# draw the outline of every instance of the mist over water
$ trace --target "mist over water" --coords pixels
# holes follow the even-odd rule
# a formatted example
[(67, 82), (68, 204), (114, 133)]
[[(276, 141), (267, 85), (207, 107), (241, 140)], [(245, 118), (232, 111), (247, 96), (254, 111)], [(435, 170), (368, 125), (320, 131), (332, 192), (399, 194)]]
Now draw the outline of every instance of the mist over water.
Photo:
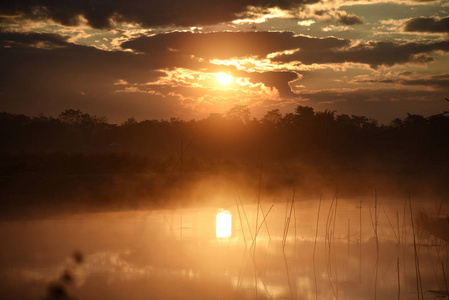
[(448, 250), (448, 184), (449, 164), (447, 131), (449, 119), (442, 114), (430, 117), (408, 114), (405, 119), (394, 119), (390, 125), (380, 125), (375, 121), (362, 116), (336, 115), (333, 111), (316, 112), (310, 107), (298, 106), (293, 113), (281, 114), (279, 110), (270, 111), (260, 120), (252, 119), (247, 105), (237, 105), (224, 115), (211, 115), (206, 119), (186, 121), (178, 119), (137, 121), (132, 118), (119, 126), (77, 110), (66, 110), (57, 118), (17, 116), (6, 113), (0, 114), (1, 135), (6, 143), (0, 143), (0, 191), (2, 208), (0, 212), (0, 299), (338, 299), (432, 299), (447, 292)]
[[(414, 245), (409, 203), (407, 199), (378, 198), (377, 204), (373, 197), (351, 199), (324, 197), (319, 207), (320, 199), (293, 199), (291, 192), (288, 197), (271, 202), (261, 202), (260, 207), (236, 195), (227, 207), (216, 206), (95, 213), (88, 213), (21, 221), (2, 221), (0, 228), (2, 243), (0, 250), (0, 293), (3, 299), (38, 299), (45, 296), (49, 284), (57, 280), (70, 263), (70, 255), (76, 250), (83, 254), (85, 260), (73, 272), (73, 283), (67, 286), (67, 294), (78, 299), (373, 299), (399, 299), (417, 299)], [(425, 299), (435, 299), (429, 290), (445, 290), (443, 268), (448, 269), (447, 242), (428, 234), (421, 225), (415, 224), (415, 243), (418, 253), (421, 283)], [(447, 216), (449, 207), (423, 199), (411, 201), (413, 210), (431, 216)], [(376, 251), (376, 230), (379, 247)], [(319, 209), (318, 232), (316, 232)]]

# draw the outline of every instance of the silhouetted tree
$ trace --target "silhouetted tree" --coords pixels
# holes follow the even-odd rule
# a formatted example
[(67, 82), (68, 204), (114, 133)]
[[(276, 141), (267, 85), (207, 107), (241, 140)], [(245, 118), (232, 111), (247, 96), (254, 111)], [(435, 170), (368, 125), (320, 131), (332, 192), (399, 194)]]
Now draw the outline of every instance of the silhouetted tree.
[(295, 109), (295, 113), (299, 116), (303, 118), (305, 118), (310, 119), (314, 117), (315, 113), (314, 114), (314, 109), (311, 107), (298, 105)]
[(59, 119), (63, 122), (72, 125), (78, 125), (91, 126), (101, 124), (106, 124), (108, 120), (104, 117), (91, 116), (87, 113), (83, 113), (79, 110), (69, 109), (67, 109), (59, 115)]
[(134, 117), (130, 117), (132, 118), (129, 118), (124, 122), (120, 125), (123, 126), (133, 126), (138, 124), (138, 123)]
[(400, 118), (396, 118), (394, 119), (390, 122), (390, 126), (395, 127), (400, 127), (404, 125), (403, 120), (400, 119)]
[(226, 118), (229, 120), (234, 121), (241, 122), (244, 124), (250, 123), (249, 122), (251, 118), (251, 114), (250, 110), (247, 105), (234, 105), (233, 107), (226, 112)]
[(419, 115), (407, 113), (407, 116), (403, 121), (404, 124), (408, 124), (420, 122), (425, 120), (425, 118), (421, 115)]
[(275, 110), (268, 111), (263, 117), (261, 121), (262, 121), (263, 124), (274, 125), (276, 125), (280, 123), (282, 119), (282, 114), (281, 114), (279, 109), (275, 109)]

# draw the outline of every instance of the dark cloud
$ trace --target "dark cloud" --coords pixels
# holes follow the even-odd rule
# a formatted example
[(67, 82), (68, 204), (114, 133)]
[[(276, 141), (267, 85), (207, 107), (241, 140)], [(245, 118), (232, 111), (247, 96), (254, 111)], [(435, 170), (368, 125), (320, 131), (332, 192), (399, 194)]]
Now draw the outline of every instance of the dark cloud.
[[(50, 112), (57, 113), (69, 107), (82, 108), (90, 108), (96, 110), (95, 114), (100, 115), (107, 114), (101, 112), (103, 106), (111, 112), (115, 114), (112, 99), (119, 97), (113, 93), (118, 88), (113, 84), (120, 79), (131, 82), (144, 82), (156, 80), (165, 74), (155, 71), (157, 57), (152, 61), (148, 57), (131, 53), (102, 51), (95, 48), (64, 43), (65, 38), (46, 34), (3, 34), (3, 38), (8, 40), (9, 46), (0, 48), (0, 97), (1, 101), (0, 110), (14, 112), (19, 111), (35, 114), (42, 112)], [(29, 46), (49, 42), (58, 43), (58, 47), (48, 48)], [(123, 103), (119, 110), (126, 111), (126, 100), (122, 99)], [(132, 97), (129, 97), (129, 106), (134, 107), (138, 104), (133, 104)]]
[[(43, 112), (55, 115), (67, 108), (77, 108), (99, 115), (107, 115), (116, 120), (119, 114), (123, 118), (131, 116), (144, 118), (144, 113), (155, 113), (154, 117), (171, 117), (175, 112), (185, 110), (178, 97), (169, 95), (178, 94), (182, 96), (201, 97), (209, 90), (190, 87), (178, 87), (167, 85), (147, 84), (167, 75), (159, 69), (171, 70), (178, 67), (192, 70), (208, 72), (228, 71), (236, 76), (249, 78), (253, 83), (262, 82), (267, 86), (276, 88), (282, 96), (291, 96), (291, 91), (288, 82), (295, 79), (297, 74), (289, 72), (249, 73), (242, 71), (237, 71), (235, 67), (213, 65), (209, 63), (190, 58), (190, 53), (195, 53), (196, 46), (182, 52), (167, 50), (165, 43), (160, 43), (156, 52), (138, 54), (122, 51), (104, 51), (92, 47), (76, 45), (67, 41), (66, 37), (53, 34), (38, 34), (0, 33), (1, 40), (5, 47), (0, 47), (0, 100), (0, 111), (4, 111), (36, 114)], [(129, 87), (137, 87), (140, 92), (117, 93), (117, 90), (124, 90)], [(53, 47), (35, 47), (43, 43), (52, 43)]]
[(395, 79), (373, 80), (366, 80), (360, 82), (374, 83), (378, 83), (397, 84), (415, 86), (417, 85), (428, 86), (449, 90), (449, 74), (441, 74), (435, 75), (429, 77), (416, 79)]
[(266, 72), (262, 73), (250, 73), (248, 77), (249, 77), (251, 81), (256, 82), (260, 82), (269, 87), (273, 87), (277, 89), (281, 97), (290, 97), (295, 96), (290, 87), (288, 83), (298, 78), (298, 74), (291, 72)]
[(392, 66), (398, 64), (413, 63), (426, 63), (434, 60), (426, 54), (435, 51), (440, 51), (449, 52), (449, 41), (440, 41), (442, 42), (424, 43), (415, 43), (413, 42), (400, 44), (392, 42), (370, 42), (366, 44), (362, 44), (348, 48), (339, 49), (329, 48), (302, 49), (292, 54), (286, 54), (276, 57), (275, 60), (282, 62), (287, 62), (298, 61), (304, 64), (308, 64), (341, 63), (348, 62), (368, 64), (372, 68), (376, 68), (382, 65), (387, 66)]
[(161, 34), (148, 37), (144, 36), (122, 43), (122, 47), (153, 55), (163, 52), (169, 51), (206, 58), (228, 59), (234, 57), (240, 57), (255, 56), (264, 57), (270, 53), (301, 48), (314, 49), (329, 49), (343, 47), (349, 45), (349, 41), (331, 37), (327, 38), (314, 38), (302, 36), (296, 36), (289, 32), (222, 32), (206, 33), (174, 32), (173, 33)]
[(410, 32), (424, 32), (445, 33), (449, 33), (449, 17), (441, 18), (437, 18), (433, 17), (427, 18), (422, 17), (418, 18), (414, 18), (408, 21), (405, 25), (404, 30)]
[(405, 80), (401, 82), (402, 84), (409, 85), (418, 85), (431, 86), (441, 88), (448, 90), (449, 90), (449, 74), (442, 74), (440, 75), (436, 75), (429, 77), (431, 78), (415, 79)]
[(146, 26), (153, 26), (176, 25), (184, 26), (207, 25), (235, 20), (237, 14), (244, 14), (249, 6), (260, 8), (262, 11), (269, 8), (278, 7), (284, 9), (293, 9), (306, 4), (315, 3), (319, 0), (223, 0), (170, 0), (134, 0), (128, 1), (120, 0), (64, 1), (42, 0), (3, 0), (0, 5), (0, 14), (11, 15), (22, 15), (26, 17), (51, 19), (61, 24), (71, 26), (80, 24), (78, 16), (82, 15), (93, 28), (107, 28), (111, 26), (111, 18), (123, 21), (136, 22)]
[(362, 115), (376, 119), (385, 124), (398, 117), (405, 116), (406, 112), (428, 116), (447, 110), (447, 102), (443, 100), (447, 94), (445, 91), (410, 90), (398, 89), (360, 89), (347, 91), (324, 90), (312, 93), (308, 92), (304, 92), (300, 94), (302, 101), (298, 104), (311, 106), (318, 111), (324, 111), (325, 109), (336, 110), (338, 114)]
[(363, 24), (363, 19), (362, 19), (356, 15), (339, 14), (337, 17), (337, 22), (341, 23), (345, 25), (350, 25)]
[(70, 45), (67, 41), (68, 37), (56, 34), (42, 33), (26, 33), (4, 32), (0, 31), (0, 47), (13, 47), (11, 46), (34, 47), (49, 48), (65, 46)]

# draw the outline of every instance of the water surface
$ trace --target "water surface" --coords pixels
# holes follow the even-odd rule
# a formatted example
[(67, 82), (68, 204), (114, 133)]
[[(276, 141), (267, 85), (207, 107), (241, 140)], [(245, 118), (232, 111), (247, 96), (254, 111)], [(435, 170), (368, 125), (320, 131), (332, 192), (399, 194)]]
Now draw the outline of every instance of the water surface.
[[(437, 299), (429, 290), (446, 290), (443, 273), (449, 269), (447, 244), (415, 228), (416, 257), (408, 200), (379, 198), (378, 203), (372, 198), (322, 200), (317, 231), (319, 200), (283, 201), (261, 204), (258, 211), (257, 205), (241, 202), (231, 207), (186, 208), (173, 210), (132, 211), (84, 214), (36, 220), (2, 222), (0, 226), (0, 299), (39, 299), (45, 296), (50, 285), (60, 281), (61, 274), (68, 271), (74, 280), (62, 284), (70, 296), (79, 299), (396, 299), (418, 299), (416, 261), (418, 257), (421, 286), (425, 299)], [(433, 216), (436, 212), (435, 203), (417, 202), (412, 204), (415, 212), (423, 211)], [(74, 251), (82, 252), (84, 260), (81, 264), (75, 263), (71, 256)], [(444, 217), (447, 213), (444, 206), (438, 213)]]

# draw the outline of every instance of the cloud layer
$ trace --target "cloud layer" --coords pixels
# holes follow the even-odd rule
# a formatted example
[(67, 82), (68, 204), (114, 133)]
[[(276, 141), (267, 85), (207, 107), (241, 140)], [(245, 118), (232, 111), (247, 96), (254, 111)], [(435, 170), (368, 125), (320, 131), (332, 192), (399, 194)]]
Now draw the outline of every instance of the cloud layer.
[[(137, 118), (181, 116), (186, 118), (201, 117), (212, 112), (222, 112), (237, 104), (247, 104), (253, 111), (263, 113), (274, 108), (289, 112), (298, 104), (312, 105), (317, 109), (331, 108), (340, 112), (370, 113), (377, 118), (388, 108), (397, 111), (408, 108), (401, 102), (413, 104), (409, 107), (427, 109), (422, 103), (437, 101), (448, 91), (449, 42), (447, 38), (449, 7), (423, 4), (418, 6), (404, 0), (401, 4), (379, 1), (362, 5), (344, 2), (309, 0), (238, 0), (148, 1), (96, 0), (90, 1), (8, 0), (0, 3), (0, 111), (56, 114), (67, 108), (81, 109), (92, 114), (110, 116), (113, 120), (133, 116)], [(234, 76), (232, 82), (226, 85), (218, 83), (216, 75), (220, 71)]]
[(0, 6), (0, 14), (13, 15), (24, 15), (31, 18), (49, 18), (63, 25), (74, 26), (80, 23), (80, 16), (86, 19), (89, 25), (95, 28), (106, 28), (111, 27), (113, 21), (135, 22), (147, 27), (173, 25), (188, 26), (207, 25), (236, 20), (238, 15), (244, 15), (251, 6), (263, 11), (276, 7), (287, 10), (297, 8), (303, 5), (319, 2), (316, 0), (281, 0), (277, 1), (267, 0), (229, 0), (225, 1), (211, 0), (194, 0), (190, 1), (180, 0), (165, 1), (157, 0), (151, 0), (145, 1), (139, 0), (125, 1), (119, 0), (67, 1), (34, 0), (4, 0)]

